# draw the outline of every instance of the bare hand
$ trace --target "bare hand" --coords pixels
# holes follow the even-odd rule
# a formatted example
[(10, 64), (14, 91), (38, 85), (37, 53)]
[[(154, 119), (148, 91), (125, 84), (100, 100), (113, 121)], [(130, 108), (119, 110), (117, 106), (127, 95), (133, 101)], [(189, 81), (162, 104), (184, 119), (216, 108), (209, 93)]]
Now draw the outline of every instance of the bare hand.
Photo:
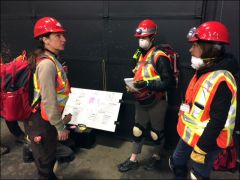
[(70, 113), (66, 115), (65, 116), (62, 120), (64, 124), (66, 124), (70, 122), (72, 117), (72, 114)]
[(68, 139), (69, 137), (69, 135), (70, 131), (66, 129), (65, 129), (61, 131), (58, 131), (58, 140), (60, 141), (64, 141)]

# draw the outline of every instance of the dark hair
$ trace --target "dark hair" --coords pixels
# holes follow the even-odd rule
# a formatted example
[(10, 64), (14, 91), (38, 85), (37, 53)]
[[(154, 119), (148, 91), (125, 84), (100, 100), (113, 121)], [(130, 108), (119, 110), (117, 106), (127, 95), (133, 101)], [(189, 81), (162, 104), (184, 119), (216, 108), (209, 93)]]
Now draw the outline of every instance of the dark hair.
[(45, 49), (43, 39), (43, 37), (49, 38), (49, 37), (51, 33), (48, 33), (43, 35), (39, 37), (38, 37), (35, 39), (32, 52), (35, 54), (36, 52), (37, 50), (37, 52), (42, 51)]
[(46, 37), (48, 38), (51, 33), (46, 33), (48, 34), (45, 34), (35, 39), (33, 43), (33, 47), (29, 56), (28, 59), (31, 66), (31, 69), (35, 70), (36, 62), (37, 57), (41, 54), (42, 54), (45, 48), (44, 43), (42, 39), (44, 38), (42, 37)]
[(201, 49), (202, 49), (202, 53), (201, 58), (216, 58), (221, 56), (225, 53), (225, 49), (224, 44), (220, 43), (204, 41), (198, 41), (198, 43)]

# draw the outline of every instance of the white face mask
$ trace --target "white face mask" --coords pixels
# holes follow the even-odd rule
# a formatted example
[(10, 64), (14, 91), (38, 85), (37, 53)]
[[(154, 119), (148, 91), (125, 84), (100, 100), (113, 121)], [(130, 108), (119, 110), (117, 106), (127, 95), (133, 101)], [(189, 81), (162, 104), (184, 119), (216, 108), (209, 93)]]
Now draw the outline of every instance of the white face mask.
[(146, 39), (141, 39), (140, 37), (139, 42), (139, 47), (145, 50), (147, 50), (151, 47), (152, 43), (152, 42)]
[(192, 65), (191, 63), (192, 68), (197, 70), (204, 66), (205, 65), (203, 59), (192, 56), (191, 61)]

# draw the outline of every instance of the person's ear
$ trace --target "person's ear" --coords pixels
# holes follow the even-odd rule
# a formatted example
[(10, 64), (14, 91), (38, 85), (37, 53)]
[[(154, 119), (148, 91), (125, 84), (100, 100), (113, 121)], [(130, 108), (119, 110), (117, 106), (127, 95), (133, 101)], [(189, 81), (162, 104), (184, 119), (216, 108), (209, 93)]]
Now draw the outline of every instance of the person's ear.
[(46, 37), (42, 37), (42, 40), (44, 44), (48, 44), (48, 38)]

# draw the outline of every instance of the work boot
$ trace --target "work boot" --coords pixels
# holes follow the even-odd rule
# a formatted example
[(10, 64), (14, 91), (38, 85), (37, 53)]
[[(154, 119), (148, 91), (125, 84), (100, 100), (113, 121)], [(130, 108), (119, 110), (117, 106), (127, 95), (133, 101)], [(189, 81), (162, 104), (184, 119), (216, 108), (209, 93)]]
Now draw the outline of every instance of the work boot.
[(23, 149), (23, 162), (26, 163), (30, 163), (34, 161), (34, 160), (31, 147), (30, 148), (30, 144), (24, 144)]
[(118, 170), (121, 172), (126, 172), (130, 170), (134, 170), (139, 168), (139, 164), (138, 161), (130, 161), (130, 159), (128, 159), (122, 163), (118, 165)]
[(144, 169), (147, 170), (151, 170), (155, 168), (159, 169), (161, 164), (161, 159), (154, 156), (152, 156), (149, 160), (145, 166), (144, 164)]
[[(62, 162), (56, 161), (54, 165), (54, 166), (53, 170), (54, 174), (57, 174), (62, 172), (68, 167), (70, 163), (68, 162)], [(63, 179), (62, 176), (57, 176), (58, 179)]]

